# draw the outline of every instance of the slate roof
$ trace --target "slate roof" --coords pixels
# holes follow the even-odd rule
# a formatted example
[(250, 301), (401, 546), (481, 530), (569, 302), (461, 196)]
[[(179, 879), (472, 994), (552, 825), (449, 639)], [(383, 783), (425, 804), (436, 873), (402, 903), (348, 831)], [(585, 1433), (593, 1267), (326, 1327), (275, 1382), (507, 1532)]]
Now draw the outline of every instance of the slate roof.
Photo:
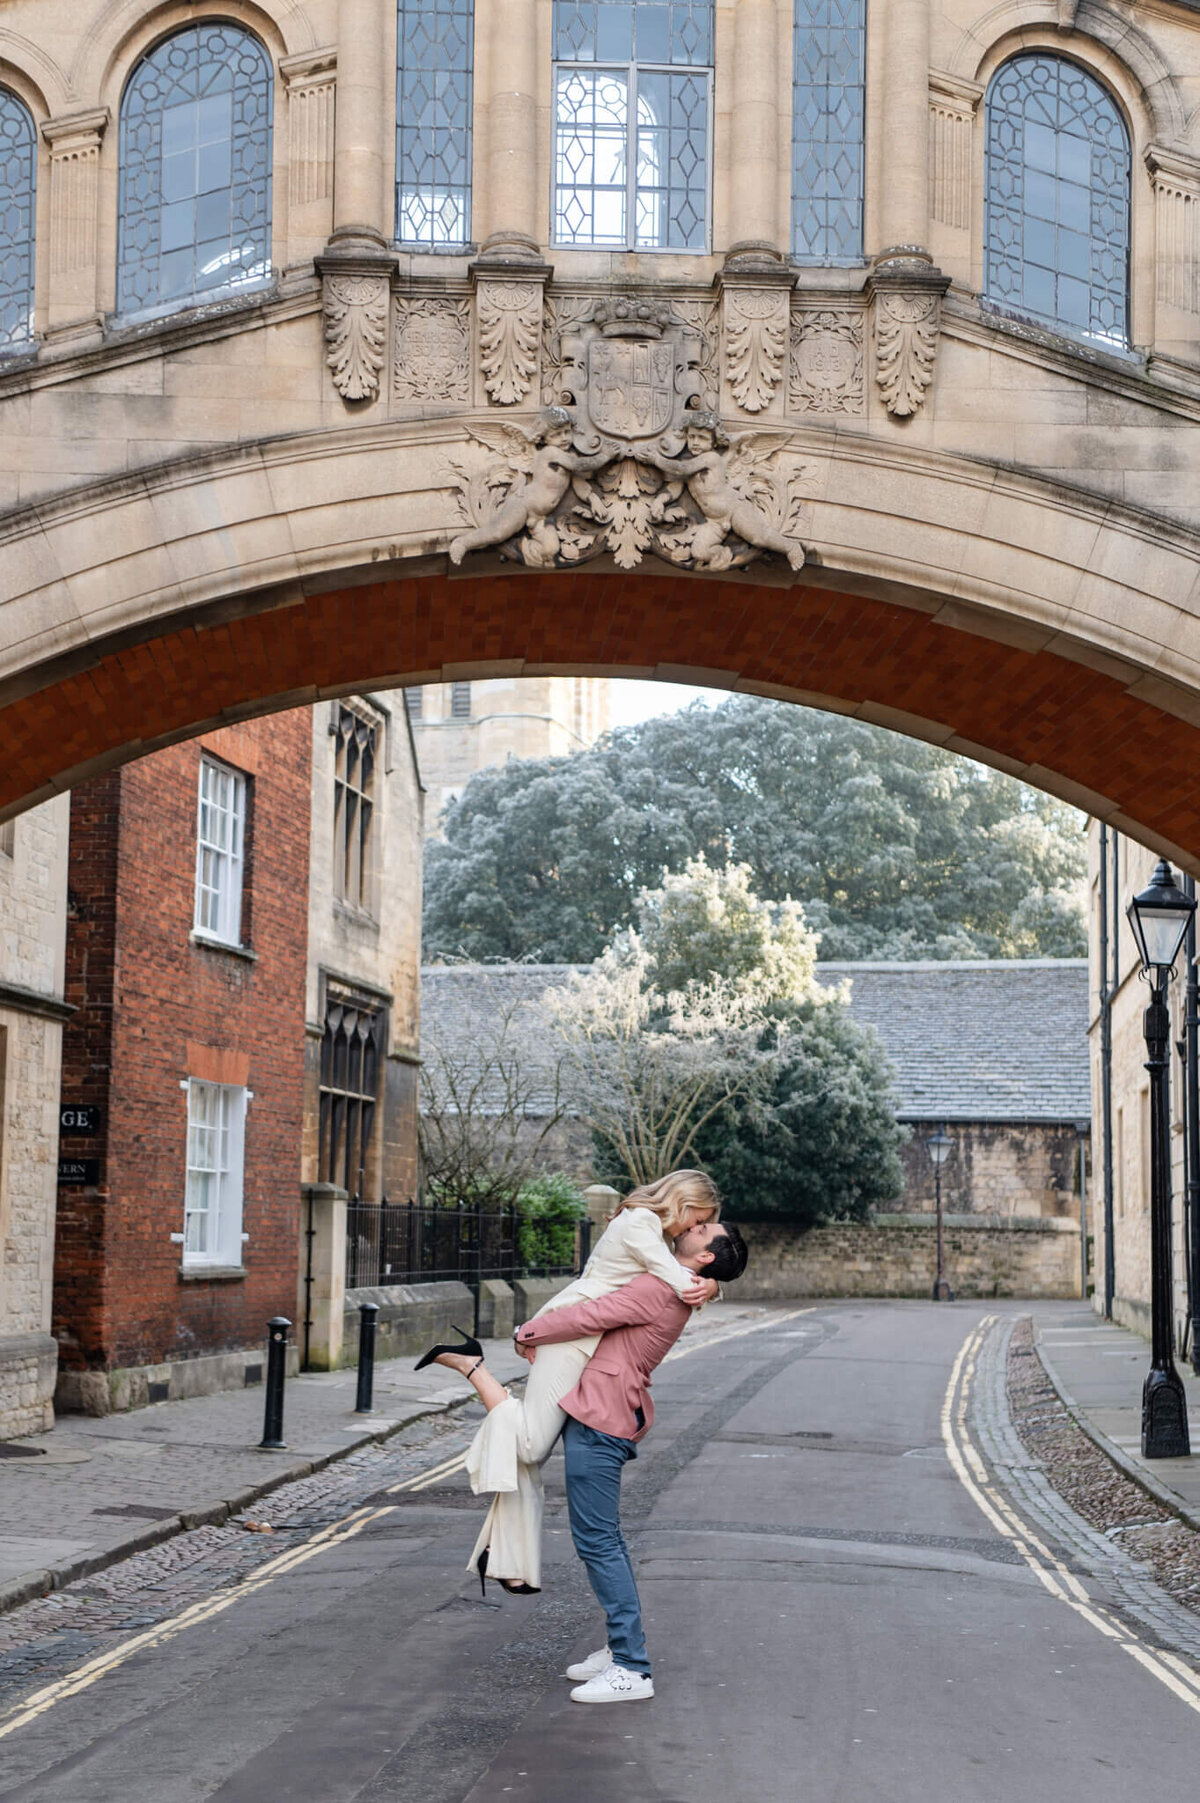
[[(875, 1028), (894, 1066), (899, 1116), (910, 1121), (1005, 1122), (1072, 1122), (1090, 1119), (1087, 960), (1027, 960), (828, 963), (817, 965), (818, 978), (829, 985), (852, 979), (850, 1007), (854, 1020)], [(531, 1114), (542, 1112), (553, 1089), (554, 1041), (546, 1025), (542, 1000), (547, 989), (566, 985), (574, 965), (425, 966), (422, 975), (422, 1034), (427, 1057), (436, 1044), (444, 1045), (456, 1060), (471, 1057), (471, 1047), (487, 1043), (502, 1012), (512, 1010), (512, 1029), (522, 1047), (521, 1068), (533, 1075)]]

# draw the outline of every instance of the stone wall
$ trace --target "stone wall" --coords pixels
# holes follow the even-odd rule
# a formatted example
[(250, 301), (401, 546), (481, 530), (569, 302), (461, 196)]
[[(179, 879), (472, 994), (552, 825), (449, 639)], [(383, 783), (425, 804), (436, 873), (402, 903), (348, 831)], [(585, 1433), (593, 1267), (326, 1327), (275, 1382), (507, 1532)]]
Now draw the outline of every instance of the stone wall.
[[(947, 1127), (955, 1146), (942, 1171), (943, 1204), (950, 1212), (1010, 1216), (1053, 1216), (1078, 1219), (1079, 1138), (1073, 1124), (1038, 1122), (954, 1122)], [(923, 1212), (934, 1209), (935, 1195), (932, 1167), (925, 1142), (934, 1125), (923, 1122), (912, 1127), (912, 1137), (899, 1153), (906, 1183), (899, 1207), (904, 1211)]]
[[(920, 1216), (894, 1216), (866, 1224), (840, 1223), (799, 1233), (782, 1223), (741, 1224), (751, 1253), (747, 1273), (731, 1290), (738, 1301), (785, 1299), (795, 1297), (930, 1297), (936, 1272), (936, 1231), (934, 1221)], [(945, 1221), (945, 1272), (957, 1298), (1021, 1297), (1077, 1297), (1080, 1292), (1080, 1250), (1078, 1229), (1067, 1221), (951, 1215)]]
[(52, 1427), (57, 1348), (49, 1333), (54, 1239), (63, 1004), (63, 951), (66, 919), (67, 797), (62, 797), (29, 812), (0, 837), (0, 1440)]

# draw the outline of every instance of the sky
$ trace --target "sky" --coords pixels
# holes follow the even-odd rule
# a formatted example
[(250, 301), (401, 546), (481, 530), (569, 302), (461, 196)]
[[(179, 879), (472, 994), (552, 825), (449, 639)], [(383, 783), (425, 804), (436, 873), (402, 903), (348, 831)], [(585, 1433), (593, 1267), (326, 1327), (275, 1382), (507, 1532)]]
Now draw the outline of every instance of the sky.
[(681, 710), (698, 698), (713, 707), (728, 698), (728, 691), (643, 680), (614, 679), (611, 684), (612, 726), (631, 725), (656, 716)]

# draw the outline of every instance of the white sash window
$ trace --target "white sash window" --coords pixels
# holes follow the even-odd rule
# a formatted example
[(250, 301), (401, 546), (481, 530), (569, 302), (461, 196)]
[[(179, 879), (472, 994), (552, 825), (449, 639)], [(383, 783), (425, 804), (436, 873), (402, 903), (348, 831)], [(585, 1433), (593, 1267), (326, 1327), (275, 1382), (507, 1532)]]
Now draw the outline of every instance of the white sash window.
[(183, 1258), (186, 1265), (240, 1266), (242, 1259), (242, 1233), (245, 1117), (248, 1093), (244, 1087), (217, 1084), (192, 1078), (188, 1084), (187, 1159)]
[(196, 933), (233, 946), (241, 943), (242, 888), (246, 805), (246, 780), (241, 774), (205, 756), (200, 763), (194, 922)]

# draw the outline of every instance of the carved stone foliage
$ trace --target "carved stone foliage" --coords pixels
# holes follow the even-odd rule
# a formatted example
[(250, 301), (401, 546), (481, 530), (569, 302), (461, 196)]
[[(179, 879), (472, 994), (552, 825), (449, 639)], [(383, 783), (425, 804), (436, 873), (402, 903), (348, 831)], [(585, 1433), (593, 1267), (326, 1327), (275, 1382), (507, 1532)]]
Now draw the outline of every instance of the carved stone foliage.
[(862, 414), (865, 404), (864, 368), (864, 314), (861, 308), (800, 308), (793, 313), (790, 354), (789, 401), (792, 412), (824, 416)]
[(470, 306), (465, 298), (432, 296), (420, 297), (397, 296), (394, 304), (393, 399), (405, 402), (431, 400), (464, 401), (470, 400)]
[(782, 380), (788, 343), (789, 303), (787, 290), (777, 286), (751, 287), (729, 286), (724, 289), (725, 373), (736, 404), (747, 413), (756, 414), (768, 408)]
[(348, 402), (373, 400), (378, 396), (381, 372), (385, 361), (390, 283), (386, 273), (323, 272), (324, 329), (327, 347), (327, 360), (337, 392)]
[(888, 412), (895, 417), (906, 418), (916, 413), (933, 378), (940, 325), (941, 294), (927, 290), (882, 289), (875, 299), (876, 380)]
[(542, 284), (538, 281), (479, 279), (476, 289), (480, 365), (487, 395), (495, 405), (514, 406), (528, 397), (537, 373), (542, 309)]

